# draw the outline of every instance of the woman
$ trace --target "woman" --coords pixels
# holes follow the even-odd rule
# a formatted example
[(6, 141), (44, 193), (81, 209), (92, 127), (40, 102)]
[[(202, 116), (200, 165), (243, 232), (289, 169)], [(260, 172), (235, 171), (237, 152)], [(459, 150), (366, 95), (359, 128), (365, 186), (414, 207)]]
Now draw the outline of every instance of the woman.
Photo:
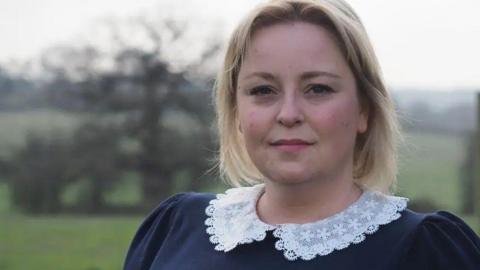
[(319, 0), (279, 0), (269, 2), (252, 11), (234, 32), (227, 49), (223, 68), (218, 77), (215, 96), (220, 140), (219, 166), (224, 177), (235, 187), (223, 194), (181, 193), (161, 203), (142, 224), (132, 243), (125, 262), (125, 270), (144, 269), (480, 269), (480, 239), (462, 220), (446, 212), (419, 214), (407, 209), (407, 199), (390, 195), (395, 183), (396, 167), (396, 142), (399, 136), (393, 105), (382, 79), (377, 61), (364, 28), (354, 11), (343, 1)]

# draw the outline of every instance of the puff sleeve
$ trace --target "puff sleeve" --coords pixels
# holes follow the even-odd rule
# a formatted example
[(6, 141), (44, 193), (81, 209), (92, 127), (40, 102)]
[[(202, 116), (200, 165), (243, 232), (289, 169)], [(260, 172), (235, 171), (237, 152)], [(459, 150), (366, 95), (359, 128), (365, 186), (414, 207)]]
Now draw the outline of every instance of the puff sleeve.
[(471, 228), (455, 215), (444, 211), (440, 211), (435, 213), (427, 215), (419, 225), (413, 234), (411, 244), (402, 261), (400, 269), (445, 269), (480, 270), (480, 239)]
[(161, 247), (165, 239), (168, 235), (171, 229), (170, 225), (175, 214), (177, 205), (187, 195), (184, 193), (180, 193), (170, 197), (159, 204), (147, 217), (142, 223), (136, 233), (130, 245), (124, 264), (124, 270), (133, 270), (148, 269), (155, 258), (156, 254)]

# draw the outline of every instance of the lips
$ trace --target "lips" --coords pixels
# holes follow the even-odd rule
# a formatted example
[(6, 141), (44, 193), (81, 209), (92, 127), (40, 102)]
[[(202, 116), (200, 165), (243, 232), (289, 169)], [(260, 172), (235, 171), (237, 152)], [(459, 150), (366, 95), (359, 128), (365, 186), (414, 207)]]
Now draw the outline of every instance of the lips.
[(299, 152), (303, 150), (313, 144), (313, 143), (300, 139), (280, 139), (282, 140), (277, 140), (272, 143), (271, 145), (276, 149), (282, 152), (294, 153)]
[(301, 139), (280, 139), (282, 140), (277, 140), (272, 143), (272, 145), (276, 146), (285, 145), (311, 145), (312, 143), (306, 141)]

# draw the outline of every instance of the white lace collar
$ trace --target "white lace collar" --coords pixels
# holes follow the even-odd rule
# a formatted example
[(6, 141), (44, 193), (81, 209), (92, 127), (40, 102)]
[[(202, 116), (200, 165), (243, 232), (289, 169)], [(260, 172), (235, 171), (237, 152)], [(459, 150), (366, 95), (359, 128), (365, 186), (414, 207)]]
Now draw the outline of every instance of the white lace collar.
[(318, 255), (323, 256), (328, 254), (335, 250), (343, 249), (354, 243), (362, 242), (365, 238), (365, 234), (372, 234), (377, 231), (380, 225), (388, 224), (401, 216), (400, 212), (406, 208), (408, 199), (401, 197), (390, 196), (374, 191), (364, 191), (360, 198), (344, 210), (332, 216), (315, 222), (303, 224), (286, 224), (272, 225), (265, 223), (258, 218), (256, 211), (256, 204), (259, 197), (264, 192), (264, 185), (260, 184), (250, 187), (230, 188), (223, 194), (218, 194), (215, 199), (211, 200), (205, 211), (208, 217), (205, 221), (206, 231), (210, 236), (210, 241), (215, 245), (215, 250), (227, 252), (233, 249), (238, 245), (255, 241), (262, 241), (266, 236), (267, 231), (273, 230), (273, 234), (278, 240), (275, 245), (276, 249), (284, 252), (284, 256), (289, 260), (294, 260), (298, 258), (305, 260), (311, 260)]

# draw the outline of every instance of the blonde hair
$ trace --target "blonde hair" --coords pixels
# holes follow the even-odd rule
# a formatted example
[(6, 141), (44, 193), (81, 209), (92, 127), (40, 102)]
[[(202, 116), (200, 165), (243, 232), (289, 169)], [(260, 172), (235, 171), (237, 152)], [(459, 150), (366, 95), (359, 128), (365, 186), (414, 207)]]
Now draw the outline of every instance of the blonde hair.
[(397, 142), (401, 137), (393, 103), (385, 86), (377, 59), (365, 29), (359, 18), (348, 4), (342, 0), (273, 0), (254, 9), (238, 26), (233, 33), (228, 44), (222, 69), (218, 75), (214, 89), (218, 132), (220, 144), (218, 163), (222, 179), (233, 186), (251, 185), (263, 182), (263, 177), (251, 160), (246, 150), (245, 143), (239, 129), (235, 96), (237, 80), (239, 72), (254, 33), (261, 28), (281, 23), (292, 22), (306, 22), (325, 27), (335, 36), (342, 51), (356, 79), (359, 98), (362, 108), (368, 112), (368, 128), (366, 132), (358, 135), (355, 144), (353, 174), (356, 183), (368, 188), (388, 193), (393, 190), (396, 181), (397, 165), (396, 158)]

